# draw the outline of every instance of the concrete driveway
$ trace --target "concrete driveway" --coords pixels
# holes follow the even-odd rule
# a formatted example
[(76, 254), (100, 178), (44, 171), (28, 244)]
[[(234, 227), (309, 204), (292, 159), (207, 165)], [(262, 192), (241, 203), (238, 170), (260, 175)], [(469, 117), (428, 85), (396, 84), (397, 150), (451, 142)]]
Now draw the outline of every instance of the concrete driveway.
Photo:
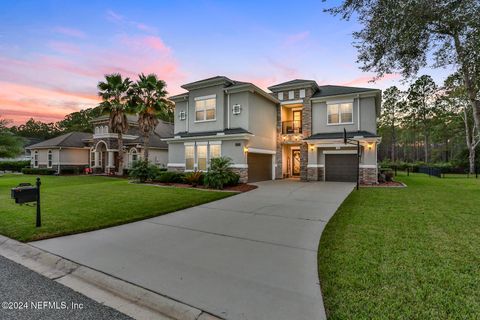
[(271, 319), (275, 320), (326, 319), (318, 280), (317, 265), (317, 250), (320, 236), (327, 222), (354, 187), (354, 183), (316, 182), (305, 183), (289, 180), (258, 182), (258, 189), (229, 198), (154, 218), (102, 230), (31, 243), (37, 247), (149, 289), (226, 319)]

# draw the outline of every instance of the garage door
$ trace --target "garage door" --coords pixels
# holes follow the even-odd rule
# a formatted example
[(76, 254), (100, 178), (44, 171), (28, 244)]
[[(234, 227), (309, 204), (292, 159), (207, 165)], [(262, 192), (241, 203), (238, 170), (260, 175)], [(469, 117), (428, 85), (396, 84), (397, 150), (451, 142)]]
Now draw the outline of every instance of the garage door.
[(357, 180), (357, 154), (325, 154), (325, 181), (331, 181), (354, 182)]
[(248, 181), (251, 182), (270, 180), (272, 179), (272, 155), (267, 154), (248, 153), (247, 161), (248, 165)]

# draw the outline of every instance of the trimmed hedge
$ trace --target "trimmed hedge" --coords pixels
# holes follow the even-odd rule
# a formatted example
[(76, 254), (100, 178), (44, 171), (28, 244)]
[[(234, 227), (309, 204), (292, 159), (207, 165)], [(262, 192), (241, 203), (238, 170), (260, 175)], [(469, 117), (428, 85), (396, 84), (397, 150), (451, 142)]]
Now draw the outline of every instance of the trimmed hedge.
[(83, 169), (82, 169), (78, 167), (71, 167), (69, 168), (61, 168), (60, 173), (63, 174), (70, 174), (77, 175), (81, 173), (83, 173)]
[(183, 183), (184, 181), (185, 174), (183, 173), (176, 172), (172, 171), (163, 171), (165, 172), (160, 172), (153, 180), (158, 182), (165, 183)]
[(0, 162), (0, 171), (8, 171), (21, 172), (23, 168), (25, 168), (29, 166), (30, 165), (30, 161), (26, 160), (28, 161), (4, 161)]
[(23, 174), (46, 175), (52, 175), (56, 173), (56, 170), (47, 168), (23, 168), (22, 171)]

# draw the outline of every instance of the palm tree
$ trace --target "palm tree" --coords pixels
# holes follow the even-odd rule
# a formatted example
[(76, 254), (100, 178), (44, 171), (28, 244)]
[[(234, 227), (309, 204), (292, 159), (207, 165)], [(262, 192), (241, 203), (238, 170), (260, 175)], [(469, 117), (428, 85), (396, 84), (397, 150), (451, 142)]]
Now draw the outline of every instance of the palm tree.
[(166, 85), (165, 81), (159, 80), (156, 74), (150, 74), (146, 76), (143, 73), (139, 75), (139, 80), (132, 85), (132, 89), (130, 93), (132, 107), (138, 115), (138, 122), (140, 133), (142, 134), (144, 143), (144, 157), (148, 162), (149, 150), (149, 140), (151, 134), (159, 122), (159, 117), (163, 119), (168, 112), (168, 103), (165, 97), (168, 93), (165, 89)]
[(105, 81), (100, 81), (97, 86), (99, 91), (99, 96), (104, 100), (100, 103), (103, 113), (109, 113), (109, 126), (113, 133), (118, 133), (118, 139), (119, 161), (118, 175), (123, 175), (123, 161), (124, 157), (123, 142), (123, 135), (128, 131), (128, 121), (127, 116), (129, 106), (128, 103), (129, 99), (128, 92), (130, 90), (132, 82), (128, 77), (123, 79), (121, 75), (117, 73), (105, 75)]

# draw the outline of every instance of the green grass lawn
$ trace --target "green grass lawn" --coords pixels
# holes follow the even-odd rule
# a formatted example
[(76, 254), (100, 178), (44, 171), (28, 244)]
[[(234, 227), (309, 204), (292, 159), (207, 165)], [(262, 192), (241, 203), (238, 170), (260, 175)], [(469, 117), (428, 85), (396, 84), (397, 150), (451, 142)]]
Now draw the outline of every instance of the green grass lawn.
[(113, 226), (160, 215), (170, 212), (223, 198), (234, 194), (227, 192), (216, 192), (176, 188), (158, 187), (129, 183), (124, 179), (95, 176), (41, 176), (42, 182), (42, 228), (35, 228), (35, 207), (17, 205), (10, 197), (10, 189), (16, 186), (21, 182), (35, 183), (35, 176), (4, 175), (0, 177), (0, 234), (22, 241), (29, 241), (82, 232)]
[(420, 174), (407, 176), (401, 173), (396, 179), (406, 183), (408, 188), (363, 188), (352, 193), (342, 205), (327, 226), (322, 236), (319, 247), (319, 273), (326, 308), (329, 319), (480, 319), (480, 180), (462, 178), (456, 175), (441, 179)]

